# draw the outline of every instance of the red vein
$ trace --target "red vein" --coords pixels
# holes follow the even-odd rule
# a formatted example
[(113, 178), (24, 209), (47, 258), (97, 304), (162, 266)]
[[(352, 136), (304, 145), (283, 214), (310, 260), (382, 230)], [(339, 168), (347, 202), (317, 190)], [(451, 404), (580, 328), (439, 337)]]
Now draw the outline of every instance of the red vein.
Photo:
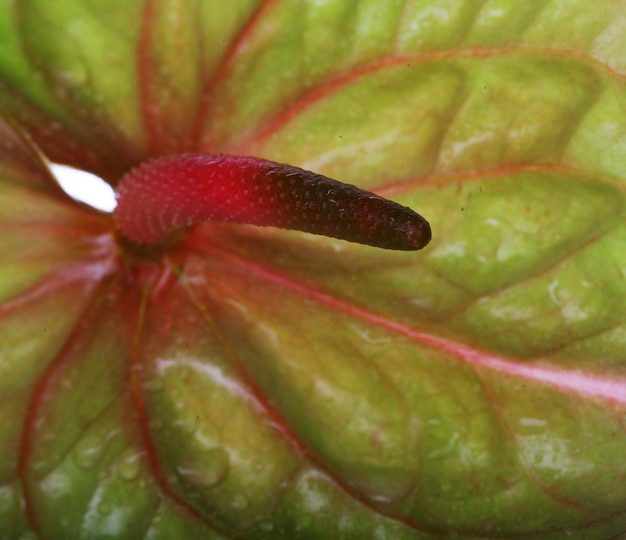
[[(33, 387), (23, 420), (23, 427), (20, 438), (20, 445), (19, 458), (17, 467), (18, 475), (22, 482), (25, 511), (29, 523), (39, 538), (47, 538), (44, 532), (40, 527), (35, 506), (27, 478), (29, 471), (30, 460), (32, 453), (34, 432), (37, 426), (38, 416), (46, 398), (46, 390), (62, 366), (74, 356), (75, 347), (86, 331), (93, 327), (92, 323), (99, 313), (102, 314), (103, 306), (93, 301), (88, 301), (76, 320), (80, 321), (66, 340), (61, 349), (51, 360)], [(94, 283), (87, 280), (88, 288), (87, 294), (91, 294), (94, 299), (97, 295), (97, 291), (102, 289), (101, 283)]]
[(151, 86), (150, 65), (150, 56), (152, 37), (152, 27), (155, 15), (155, 2), (152, 0), (146, 0), (144, 11), (141, 24), (140, 37), (137, 46), (137, 63), (140, 103), (144, 126), (145, 131), (147, 135), (149, 147), (151, 152), (155, 150), (157, 146), (157, 133), (159, 106), (153, 98), (153, 94)]
[(445, 353), (456, 359), (477, 368), (483, 368), (501, 373), (513, 377), (527, 380), (565, 392), (571, 392), (591, 398), (595, 398), (621, 405), (626, 405), (626, 377), (606, 377), (582, 372), (578, 370), (555, 368), (535, 363), (525, 363), (477, 349), (430, 333), (420, 331), (405, 324), (397, 322), (338, 298), (309, 284), (304, 284), (263, 265), (242, 258), (220, 248), (206, 245), (190, 239), (194, 248), (216, 255), (270, 282), (295, 292), (333, 309)]
[(206, 309), (202, 302), (189, 285), (183, 278), (181, 282), (191, 301), (216, 337), (224, 350), (229, 356), (243, 385), (249, 393), (249, 397), (260, 413), (264, 415), (269, 424), (277, 430), (301, 459), (305, 460), (318, 470), (322, 472), (332, 479), (336, 486), (352, 499), (376, 512), (402, 524), (412, 529), (424, 532), (437, 533), (437, 529), (430, 527), (413, 519), (387, 512), (376, 506), (353, 487), (336, 475), (318, 459), (316, 455), (299, 436), (290, 423), (271, 402), (261, 388), (250, 374), (246, 367), (212, 317), (209, 309)]
[(380, 187), (372, 191), (381, 196), (389, 197), (397, 193), (401, 193), (414, 187), (422, 187), (446, 184), (452, 184), (465, 181), (478, 180), (486, 180), (505, 175), (514, 175), (526, 173), (543, 172), (566, 175), (595, 182), (599, 181), (610, 184), (615, 187), (626, 192), (626, 184), (620, 179), (603, 178), (598, 179), (599, 175), (594, 172), (572, 167), (559, 162), (525, 163), (516, 162), (480, 169), (452, 171), (441, 174), (397, 181)]
[[(104, 177), (110, 176), (109, 164), (113, 164), (114, 169), (122, 165), (121, 170), (127, 169), (124, 162), (128, 156), (126, 152), (127, 148), (115, 145), (111, 152), (108, 139), (103, 146), (100, 136), (95, 136), (96, 131), (81, 121), (76, 122), (73, 118), (76, 109), (75, 105), (68, 107), (67, 99), (63, 99), (64, 93), (47, 91), (46, 93), (61, 110), (62, 114), (42, 105), (34, 98), (25, 96), (19, 89), (19, 85), (4, 78), (0, 83), (0, 87), (4, 92), (8, 91), (14, 99), (18, 100), (22, 107), (17, 107), (15, 112), (8, 116), (17, 122), (25, 133), (29, 134), (34, 141), (45, 150), (46, 155), (61, 163), (72, 163), (86, 170), (97, 171)], [(32, 66), (40, 65), (26, 38), (25, 23), (27, 9), (23, 0), (15, 3), (15, 22), (19, 35), (19, 48), (27, 62)], [(53, 130), (42, 128), (50, 123), (51, 118), (58, 127)], [(93, 143), (88, 145), (89, 151), (84, 151), (85, 142)]]
[(137, 316), (137, 320), (133, 335), (130, 363), (130, 390), (131, 398), (138, 420), (138, 424), (146, 454), (148, 464), (157, 483), (164, 494), (190, 513), (196, 519), (203, 521), (203, 516), (194, 508), (189, 505), (174, 492), (167, 481), (159, 460), (157, 452), (149, 428), (149, 416), (144, 401), (141, 389), (142, 383), (140, 374), (141, 368), (141, 345), (147, 305), (152, 287), (144, 291), (140, 304)]
[(160, 274), (152, 276), (152, 283), (145, 288), (137, 317), (137, 321), (134, 331), (130, 363), (130, 388), (131, 400), (137, 417), (139, 429), (146, 454), (148, 465), (162, 493), (190, 515), (212, 530), (218, 530), (222, 535), (227, 533), (208, 520), (202, 513), (185, 500), (170, 486), (160, 462), (158, 452), (150, 431), (150, 418), (144, 400), (142, 390), (142, 377), (141, 353), (147, 306), (151, 297), (155, 295), (155, 290), (161, 288), (163, 284), (171, 279), (171, 271), (168, 267), (162, 270)]
[(590, 64), (617, 80), (626, 81), (626, 74), (622, 74), (600, 61), (574, 50), (555, 49), (540, 47), (523, 47), (515, 45), (496, 48), (480, 48), (457, 50), (436, 51), (412, 55), (386, 57), (376, 62), (358, 67), (349, 73), (340, 75), (300, 96), (292, 104), (265, 127), (258, 132), (255, 137), (241, 148), (237, 149), (237, 153), (248, 154), (254, 154), (253, 149), (310, 107), (324, 98), (336, 92), (345, 86), (363, 77), (390, 67), (430, 62), (453, 58), (482, 58), (516, 53), (522, 55), (539, 55), (550, 57), (574, 59)]
[[(193, 138), (196, 148), (200, 148), (200, 144), (202, 132), (202, 128), (206, 125), (209, 111), (215, 90), (229, 75), (235, 60), (249, 37), (263, 16), (276, 2), (276, 0), (263, 0), (242, 27), (231, 42), (230, 46), (222, 58), (219, 64), (212, 74), (205, 82), (203, 86), (201, 102), (195, 118), (195, 123), (193, 129)], [(205, 152), (211, 152), (211, 146), (200, 149)]]
[(117, 266), (117, 262), (113, 260), (99, 260), (91, 263), (79, 262), (57, 267), (52, 273), (48, 274), (31, 287), (16, 296), (10, 298), (0, 304), (0, 317), (5, 315), (22, 306), (39, 300), (44, 297), (49, 296), (59, 289), (82, 282), (90, 287), (113, 273)]
[(189, 298), (191, 303), (198, 311), (210, 330), (216, 337), (222, 349), (230, 358), (231, 362), (237, 369), (238, 375), (249, 394), (255, 407), (266, 416), (272, 426), (283, 435), (294, 450), (301, 456), (311, 456), (310, 451), (296, 435), (287, 422), (271, 404), (249, 373), (239, 356), (235, 353), (228, 340), (215, 321), (210, 309), (206, 308), (203, 302), (193, 289), (182, 270), (177, 269), (182, 286)]

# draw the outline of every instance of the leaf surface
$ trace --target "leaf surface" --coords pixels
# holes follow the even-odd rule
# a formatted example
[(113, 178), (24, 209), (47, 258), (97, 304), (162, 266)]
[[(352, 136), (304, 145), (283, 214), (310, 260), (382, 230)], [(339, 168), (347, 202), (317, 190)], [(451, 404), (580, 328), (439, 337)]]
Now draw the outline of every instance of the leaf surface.
[[(116, 1), (70, 0), (52, 6), (39, 0), (0, 5), (0, 278), (0, 532), (3, 537), (76, 538), (104, 535), (117, 538), (488, 538), (618, 538), (626, 529), (626, 422), (626, 195), (624, 190), (626, 145), (626, 9), (619, 2), (477, 1), (450, 2), (306, 1), (271, 0), (224, 3), (183, 0)], [(434, 241), (420, 253), (394, 253), (301, 233), (212, 224), (194, 228), (164, 249), (136, 251), (116, 235), (111, 219), (71, 202), (56, 186), (38, 149), (49, 159), (99, 173), (114, 185), (125, 171), (150, 157), (188, 151), (248, 154), (297, 165), (369, 189), (416, 209), (431, 221)]]

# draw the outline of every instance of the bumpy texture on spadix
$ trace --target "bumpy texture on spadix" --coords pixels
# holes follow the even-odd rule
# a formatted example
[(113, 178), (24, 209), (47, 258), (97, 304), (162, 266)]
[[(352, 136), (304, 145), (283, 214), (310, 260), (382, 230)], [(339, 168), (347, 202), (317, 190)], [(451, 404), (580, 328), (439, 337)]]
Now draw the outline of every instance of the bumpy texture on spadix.
[(137, 243), (152, 244), (164, 240), (177, 228), (205, 222), (232, 222), (277, 227), (324, 235), (387, 249), (406, 250), (422, 249), (430, 241), (431, 233), (428, 222), (413, 210), (353, 186), (292, 166), (251, 157), (198, 154), (171, 155), (146, 163), (131, 171), (122, 179), (117, 193), (118, 205), (115, 211), (115, 219), (122, 234)]

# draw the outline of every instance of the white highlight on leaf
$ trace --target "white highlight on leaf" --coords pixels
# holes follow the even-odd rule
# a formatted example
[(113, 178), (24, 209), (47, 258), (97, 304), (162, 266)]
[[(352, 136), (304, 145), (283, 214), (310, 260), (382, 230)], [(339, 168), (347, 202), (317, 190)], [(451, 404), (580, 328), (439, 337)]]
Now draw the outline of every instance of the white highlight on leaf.
[(499, 228), (503, 225), (499, 219), (491, 217), (487, 217), (489, 218), (484, 219), (484, 224), (495, 228)]
[(312, 516), (319, 512), (328, 504), (328, 500), (324, 497), (320, 488), (322, 483), (328, 483), (328, 477), (317, 470), (310, 470), (301, 475), (296, 485), (296, 491), (301, 497), (304, 509)]
[(517, 440), (522, 455), (528, 465), (536, 469), (545, 469), (558, 474), (577, 475), (588, 475), (592, 473), (596, 465), (591, 461), (584, 458), (584, 454), (580, 454), (577, 450), (570, 445), (568, 440), (561, 438), (550, 432), (546, 432), (540, 435), (518, 436)]
[(558, 280), (554, 280), (548, 285), (547, 289), (551, 299), (554, 304), (559, 306), (562, 304), (561, 303), (556, 293), (556, 289), (559, 285), (559, 281)]
[(481, 17), (483, 21), (487, 21), (492, 22), (490, 19), (494, 20), (501, 19), (507, 14), (507, 10), (506, 10), (501, 7), (495, 6), (491, 6), (487, 5), (481, 11)]
[(445, 0), (433, 6), (423, 8), (412, 17), (409, 27), (412, 33), (416, 34), (421, 32), (424, 33), (436, 28), (451, 24), (453, 18), (457, 15), (458, 3), (452, 0)]
[(445, 446), (439, 448), (428, 453), (427, 458), (430, 459), (434, 459), (443, 456), (448, 455), (453, 452), (456, 446), (460, 436), (460, 432), (455, 432), (450, 438)]
[(437, 247), (434, 254), (431, 251), (431, 257), (435, 257), (440, 258), (452, 256), (458, 258), (462, 258), (466, 256), (467, 250), (467, 246), (465, 242), (461, 241), (454, 243), (443, 243)]
[(397, 128), (389, 130), (383, 134), (366, 140), (360, 140), (352, 144), (340, 146), (332, 150), (327, 150), (316, 157), (312, 157), (300, 164), (301, 167), (307, 170), (318, 171), (326, 168), (333, 163), (348, 159), (352, 159), (356, 155), (375, 155), (381, 148), (392, 147), (402, 138), (402, 132)]
[(389, 343), (393, 340), (387, 335), (376, 335), (371, 328), (367, 328), (358, 324), (350, 324), (349, 326), (359, 337), (363, 341), (368, 344), (375, 345), (380, 345)]
[(159, 376), (163, 377), (168, 370), (175, 370), (183, 368), (191, 369), (199, 375), (205, 376), (217, 386), (226, 390), (231, 394), (241, 397), (247, 400), (252, 400), (252, 397), (246, 388), (241, 385), (238, 380), (228, 376), (224, 373), (222, 369), (214, 365), (209, 364), (194, 360), (183, 360), (159, 358), (156, 362), (156, 371)]
[(40, 489), (49, 500), (58, 500), (65, 497), (72, 492), (73, 487), (72, 478), (65, 471), (59, 470), (52, 470), (39, 484)]
[(581, 321), (586, 320), (589, 316), (587, 312), (579, 304), (579, 299), (569, 299), (566, 291), (559, 295), (558, 288), (560, 284), (558, 280), (554, 280), (548, 285), (547, 289), (553, 303), (559, 307), (563, 318), (566, 321)]
[[(82, 530), (97, 530), (103, 537), (114, 538), (119, 538), (128, 526), (131, 519), (131, 507), (128, 505), (123, 505), (117, 504), (111, 493), (109, 485), (105, 483), (100, 483), (96, 488), (90, 500), (86, 511), (83, 518)], [(111, 497), (110, 501), (106, 500)]]
[(240, 302), (230, 298), (226, 297), (222, 299), (223, 302), (230, 305), (238, 311), (243, 314), (247, 314), (249, 310), (247, 306)]
[(62, 189), (72, 198), (96, 209), (108, 212), (112, 212), (116, 206), (115, 193), (111, 186), (101, 178), (91, 173), (68, 166), (51, 163), (50, 168)]
[(484, 146), (492, 142), (495, 138), (493, 133), (485, 131), (478, 135), (468, 138), (468, 139), (451, 144), (451, 159), (458, 159), (463, 154), (471, 150), (476, 146)]
[(270, 344), (274, 349), (280, 349), (281, 345), (281, 341), (279, 337), (278, 332), (274, 330), (271, 326), (261, 323), (259, 323), (257, 327), (260, 333), (262, 333)]
[(563, 319), (571, 321), (583, 321), (588, 319), (590, 314), (580, 306), (573, 303), (568, 303), (563, 307), (562, 311)]
[(546, 420), (542, 419), (535, 418), (529, 417), (524, 417), (519, 420), (520, 425), (527, 427), (542, 427), (546, 426), (547, 422)]

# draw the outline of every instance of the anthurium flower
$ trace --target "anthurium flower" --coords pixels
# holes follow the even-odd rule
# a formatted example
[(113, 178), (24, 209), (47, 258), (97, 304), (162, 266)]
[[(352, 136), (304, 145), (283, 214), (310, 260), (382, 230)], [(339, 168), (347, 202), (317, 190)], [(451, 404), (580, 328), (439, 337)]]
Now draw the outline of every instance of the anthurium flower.
[[(23, 0), (0, 5), (0, 538), (397, 539), (479, 538), (602, 539), (622, 537), (626, 526), (626, 4), (614, 1), (416, 0), (239, 0), (230, 2), (179, 0)], [(112, 185), (147, 163), (188, 154), (243, 156), (284, 164), (356, 186), (425, 215), (433, 229), (430, 245), (421, 251), (391, 251), (319, 235), (236, 223), (195, 224), (149, 246), (132, 242), (111, 215), (77, 204), (59, 188), (47, 164), (62, 163), (99, 175)], [(168, 177), (164, 191), (180, 187), (176, 177)]]

